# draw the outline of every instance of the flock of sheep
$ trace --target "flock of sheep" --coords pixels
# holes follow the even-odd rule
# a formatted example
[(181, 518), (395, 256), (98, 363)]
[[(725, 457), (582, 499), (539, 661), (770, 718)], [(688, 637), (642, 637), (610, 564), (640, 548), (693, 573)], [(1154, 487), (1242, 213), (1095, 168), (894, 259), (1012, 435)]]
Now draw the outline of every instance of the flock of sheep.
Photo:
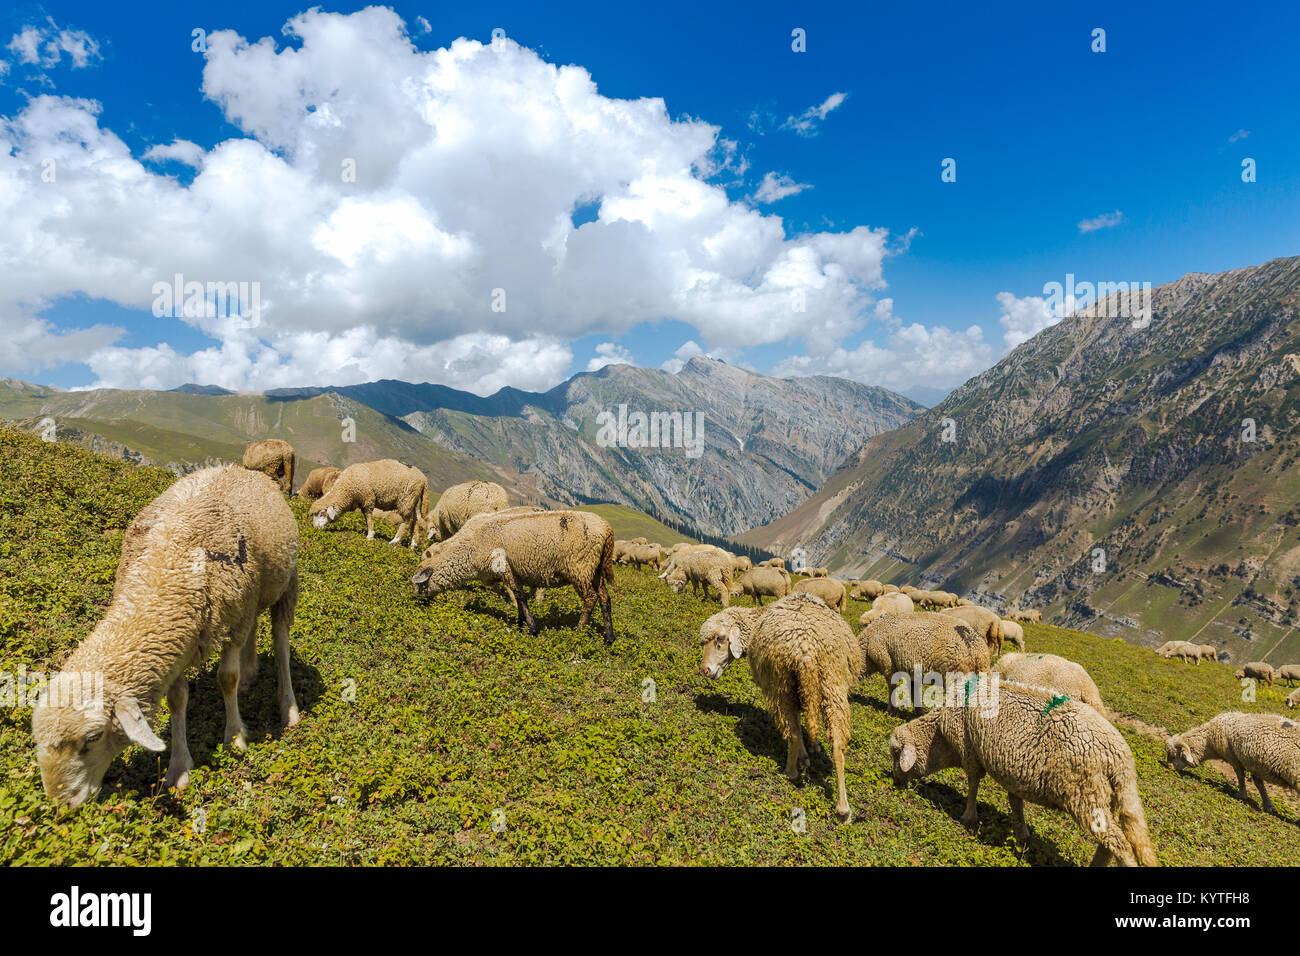
[[(1098, 687), (1081, 664), (1053, 655), (1026, 653), (1022, 621), (1042, 622), (1039, 611), (1012, 611), (1007, 618), (948, 592), (863, 581), (841, 582), (819, 567), (795, 582), (779, 557), (758, 563), (711, 545), (659, 545), (642, 538), (617, 542), (609, 522), (591, 512), (510, 505), (501, 486), (479, 480), (449, 487), (430, 511), (425, 475), (392, 459), (312, 471), (298, 493), (312, 500), (308, 518), (320, 529), (349, 511), (361, 510), (372, 539), (376, 513), (398, 525), (392, 544), (428, 542), (411, 582), (429, 596), (474, 582), (500, 587), (516, 607), (519, 625), (539, 629), (529, 607), (547, 587), (572, 586), (582, 602), (581, 627), (600, 605), (606, 643), (614, 641), (610, 593), (615, 563), (654, 570), (673, 592), (716, 593), (722, 609), (701, 625), (702, 672), (717, 679), (731, 662), (744, 656), (788, 748), (786, 774), (796, 782), (823, 733), (829, 737), (838, 786), (837, 817), (852, 820), (844, 774), (852, 687), (875, 672), (891, 683), (890, 712), (912, 709), (919, 715), (895, 728), (889, 741), (896, 783), (960, 766), (969, 779), (964, 825), (976, 826), (978, 784), (987, 775), (1007, 791), (1019, 839), (1028, 838), (1022, 807), (1028, 802), (1064, 810), (1100, 844), (1092, 862), (1155, 865), (1130, 748), (1108, 718)], [(292, 493), (295, 455), (288, 443), (274, 439), (250, 444), (242, 464), (206, 468), (177, 481), (140, 512), (127, 529), (111, 602), (100, 622), (52, 680), (32, 714), (38, 760), (47, 796), (73, 808), (97, 794), (110, 761), (132, 742), (158, 752), (166, 748), (150, 726), (164, 695), (172, 716), (168, 787), (183, 788), (193, 765), (186, 742), (187, 671), (219, 651), (218, 681), (226, 704), (225, 744), (240, 750), (248, 747), (237, 698), (255, 679), (257, 617), (270, 610), (282, 720), (287, 727), (300, 719), (289, 674), (289, 637), (298, 595), (299, 527), (282, 493)], [(1178, 770), (1217, 757), (1235, 769), (1243, 799), (1249, 774), (1271, 812), (1266, 782), (1300, 790), (1300, 726), (1280, 715), (1227, 713), (1166, 741), (1167, 760)], [(1199, 661), (1212, 647), (1173, 642), (1159, 653)], [(849, 597), (872, 601), (855, 632), (843, 616)], [(77, 698), (89, 673), (103, 680), (96, 701)], [(1276, 672), (1251, 663), (1238, 674), (1272, 681)], [(1281, 679), (1300, 679), (1300, 667), (1276, 671)], [(731, 603), (748, 595), (752, 606)], [(1005, 641), (1018, 651), (1001, 654)]]

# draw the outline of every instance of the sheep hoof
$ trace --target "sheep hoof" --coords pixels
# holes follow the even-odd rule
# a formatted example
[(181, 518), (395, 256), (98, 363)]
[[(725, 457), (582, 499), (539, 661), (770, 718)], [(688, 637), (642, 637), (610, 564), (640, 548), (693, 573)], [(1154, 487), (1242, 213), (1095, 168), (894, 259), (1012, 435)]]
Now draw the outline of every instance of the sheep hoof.
[(963, 813), (960, 819), (961, 824), (969, 830), (973, 830), (977, 829), (979, 821), (978, 812), (973, 813)]
[(191, 762), (170, 765), (165, 778), (165, 787), (169, 789), (182, 790), (188, 786), (190, 771), (193, 767)]
[(286, 709), (282, 709), (282, 718), (283, 726), (287, 728), (297, 725), (300, 719), (300, 715), (297, 705), (293, 704)]
[(246, 729), (241, 725), (235, 732), (227, 734), (226, 741), (227, 747), (239, 751), (243, 752), (248, 750), (247, 735)]
[(846, 807), (842, 809), (837, 807), (835, 812), (837, 818), (840, 823), (846, 825), (851, 823), (853, 819), (851, 808)]
[(1015, 836), (1018, 842), (1023, 845), (1028, 844), (1030, 837), (1030, 830), (1027, 826), (1015, 828)]
[(373, 540), (375, 536), (375, 532), (371, 531), (367, 533), (367, 540)]
[(400, 546), (401, 542), (400, 537), (396, 537), (390, 540), (390, 545), (396, 546)]

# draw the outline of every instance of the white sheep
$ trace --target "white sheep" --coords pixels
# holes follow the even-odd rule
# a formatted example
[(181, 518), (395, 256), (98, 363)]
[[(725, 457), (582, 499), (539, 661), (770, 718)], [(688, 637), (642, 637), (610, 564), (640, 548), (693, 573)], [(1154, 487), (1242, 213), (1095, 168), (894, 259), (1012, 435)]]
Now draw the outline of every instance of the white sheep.
[(875, 599), (870, 609), (862, 614), (859, 619), (859, 625), (864, 626), (885, 614), (898, 614), (914, 612), (914, 605), (910, 597), (899, 592), (888, 592)]
[(1083, 666), (1060, 656), (1048, 654), (1026, 654), (1013, 652), (1001, 656), (993, 670), (1001, 675), (1003, 680), (1045, 688), (1088, 704), (1104, 715), (1106, 711), (1096, 684)]
[[(193, 765), (186, 738), (187, 669), (203, 665), (214, 650), (221, 651), (218, 679), (226, 705), (225, 744), (238, 750), (247, 748), (247, 732), (240, 717), (237, 694), (251, 684), (256, 668), (257, 616), (269, 608), (279, 682), (279, 706), (285, 727), (299, 720), (289, 672), (289, 636), (298, 594), (298, 528), (292, 512), (270, 477), (228, 464), (200, 470), (176, 482), (140, 513), (127, 530), (112, 601), (100, 622), (67, 661), (33, 711), (33, 728), (46, 795), (74, 808), (99, 792), (105, 772), (115, 756), (133, 742), (157, 752), (166, 748), (149, 724), (165, 692), (170, 707), (172, 750), (166, 780), (168, 787), (184, 788)], [(87, 676), (102, 683), (102, 692), (86, 700)]]
[(1023, 653), (1026, 649), (1024, 632), (1022, 625), (1017, 621), (1006, 619), (1001, 619), (1001, 628), (1002, 638), (1004, 642), (1008, 642), (1014, 644)]
[(1249, 773), (1260, 794), (1262, 807), (1268, 813), (1275, 812), (1265, 784), (1270, 783), (1300, 791), (1300, 724), (1280, 715), (1257, 713), (1225, 712), (1184, 733), (1167, 738), (1165, 745), (1167, 759), (1176, 770), (1197, 766), (1211, 758), (1223, 760), (1236, 771), (1239, 799), (1247, 799), (1246, 777)]
[(359, 509), (363, 512), (367, 526), (367, 539), (374, 539), (374, 513), (376, 509), (391, 509), (400, 516), (401, 522), (391, 543), (399, 546), (409, 530), (411, 551), (417, 548), (420, 523), (426, 520), (428, 491), (426, 477), (418, 470), (391, 459), (385, 459), (351, 465), (340, 474), (329, 491), (311, 505), (308, 513), (317, 529), (323, 528), (346, 512)]
[[(1102, 867), (1115, 858), (1123, 865), (1158, 865), (1137, 787), (1137, 774), (1133, 755), (1122, 735), (1092, 706), (1040, 688), (1006, 682), (997, 683), (995, 708), (959, 702), (939, 707), (897, 728), (889, 738), (894, 777), (899, 786), (950, 767), (961, 767), (968, 777), (967, 805), (960, 822), (972, 829), (978, 826), (978, 787), (986, 774), (1007, 791), (1018, 839), (1024, 844), (1030, 835), (1024, 815), (1024, 802), (1063, 810), (1100, 843), (1091, 864)], [(968, 679), (968, 688), (989, 677), (977, 676)]]
[(791, 593), (791, 583), (788, 573), (773, 567), (756, 567), (744, 572), (734, 579), (731, 591), (731, 597), (751, 596), (757, 605), (762, 606), (764, 596), (780, 599)]
[[(509, 507), (506, 491), (497, 483), (486, 481), (472, 481), (451, 486), (444, 491), (429, 514), (428, 523), (428, 536), (430, 541), (440, 541), (451, 537), (471, 518), (478, 514), (498, 512)], [(645, 544), (644, 538), (637, 543)]]
[(1278, 667), (1275, 671), (1274, 675), (1277, 680), (1285, 681), (1290, 685), (1300, 680), (1300, 664), (1286, 664)]
[(719, 678), (730, 661), (747, 655), (754, 680), (764, 695), (779, 731), (787, 742), (786, 775), (797, 782), (801, 768), (809, 763), (800, 728), (800, 714), (812, 740), (817, 740), (823, 719), (830, 737), (838, 787), (836, 815), (844, 823), (852, 821), (845, 782), (844, 756), (851, 729), (848, 694), (862, 666), (862, 652), (845, 620), (813, 594), (793, 594), (762, 609), (731, 608), (713, 616), (700, 628), (703, 651), (702, 671), (710, 678)]
[(283, 492), (292, 493), (293, 478), (296, 456), (292, 445), (287, 441), (272, 438), (251, 442), (245, 448), (242, 460), (243, 467), (266, 474), (280, 485)]
[(1263, 681), (1270, 685), (1274, 683), (1275, 672), (1271, 665), (1265, 662), (1250, 662), (1235, 671), (1235, 677), (1239, 680), (1250, 678)]
[(819, 597), (830, 607), (841, 614), (846, 606), (846, 591), (842, 583), (827, 577), (812, 577), (800, 581), (794, 584), (793, 591), (813, 594)]
[(724, 608), (729, 606), (733, 581), (733, 574), (730, 556), (724, 551), (715, 548), (711, 550), (695, 550), (675, 556), (675, 563), (666, 576), (666, 581), (674, 593), (681, 593), (689, 582), (695, 595), (702, 590), (704, 599), (708, 600), (710, 585), (718, 591), (720, 603)]

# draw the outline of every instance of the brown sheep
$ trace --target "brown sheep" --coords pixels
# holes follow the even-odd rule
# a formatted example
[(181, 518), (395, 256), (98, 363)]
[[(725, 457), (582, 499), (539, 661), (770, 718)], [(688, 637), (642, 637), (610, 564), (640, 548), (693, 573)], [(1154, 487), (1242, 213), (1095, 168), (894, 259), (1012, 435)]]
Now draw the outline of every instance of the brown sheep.
[[(470, 481), (449, 487), (442, 493), (428, 517), (428, 536), (430, 541), (441, 541), (451, 537), (471, 518), (479, 514), (502, 511), (509, 506), (506, 491), (498, 484), (486, 481)], [(645, 543), (643, 538), (637, 543)]]
[(417, 547), (420, 524), (425, 518), (427, 506), (427, 481), (419, 470), (390, 459), (351, 465), (340, 474), (328, 492), (310, 506), (309, 514), (315, 527), (321, 530), (345, 512), (360, 509), (366, 518), (368, 540), (374, 538), (374, 514), (376, 509), (393, 509), (402, 518), (391, 544), (399, 545), (409, 529), (411, 551)]
[(764, 595), (779, 599), (791, 593), (791, 585), (789, 575), (785, 572), (775, 568), (756, 567), (741, 574), (734, 580), (731, 593), (732, 597), (751, 596), (757, 605), (762, 606)]
[(316, 500), (328, 492), (341, 472), (339, 468), (327, 466), (312, 470), (299, 491), (300, 496), (309, 500)]
[[(897, 614), (884, 614), (865, 625), (856, 637), (863, 648), (865, 660), (863, 677), (879, 672), (893, 689), (887, 701), (891, 710), (901, 710), (901, 691), (904, 684), (920, 676), (923, 682), (928, 675), (939, 675), (945, 686), (951, 684), (953, 676), (988, 671), (990, 662), (987, 644), (968, 624), (939, 615), (907, 613)], [(913, 707), (922, 705), (911, 694)]]
[(1003, 641), (1002, 620), (994, 611), (978, 606), (963, 606), (942, 609), (939, 613), (961, 620), (972, 626), (987, 641), (991, 654), (1000, 654)]
[(1249, 662), (1235, 672), (1235, 677), (1239, 680), (1251, 678), (1264, 681), (1271, 686), (1274, 682), (1274, 669), (1267, 662)]
[(793, 587), (793, 591), (797, 593), (809, 593), (818, 596), (831, 608), (842, 615), (846, 605), (846, 592), (843, 584), (833, 579), (822, 577), (813, 577), (797, 582)]
[(245, 448), (242, 461), (243, 467), (266, 474), (279, 484), (282, 491), (292, 494), (293, 476), (296, 458), (294, 449), (287, 441), (272, 438), (251, 442)]

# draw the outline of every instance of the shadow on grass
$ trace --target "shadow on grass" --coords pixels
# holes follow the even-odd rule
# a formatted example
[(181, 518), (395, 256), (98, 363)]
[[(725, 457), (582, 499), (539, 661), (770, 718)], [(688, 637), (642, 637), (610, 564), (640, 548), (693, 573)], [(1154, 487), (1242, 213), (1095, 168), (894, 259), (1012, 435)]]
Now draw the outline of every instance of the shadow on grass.
[[(219, 663), (214, 658), (190, 684), (190, 693), (186, 712), (188, 742), (195, 769), (208, 767), (222, 742), (225, 726), (225, 706), (217, 678)], [(277, 695), (278, 682), (273, 650), (268, 649), (258, 654), (259, 664), (254, 684), (239, 697), (240, 716), (247, 730), (250, 747), (279, 739), (283, 733)], [(157, 793), (163, 795), (173, 815), (184, 816), (179, 803), (167, 797), (160, 781), (170, 759), (170, 727), (163, 728), (155, 717), (154, 728), (169, 746), (166, 751), (157, 754), (136, 746), (116, 760), (105, 776), (105, 790), (116, 780), (125, 787), (137, 790), (141, 799), (147, 799)], [(291, 645), (290, 654), (291, 679), (301, 721), (310, 720), (313, 707), (325, 695), (326, 687), (318, 669), (300, 658)]]
[[(1076, 866), (1077, 862), (1063, 856), (1055, 845), (1039, 836), (1032, 828), (1035, 808), (1044, 813), (1053, 812), (1045, 808), (1037, 808), (1027, 803), (1025, 808), (1026, 820), (1030, 828), (1029, 842), (1024, 845), (1014, 838), (1014, 821), (1011, 815), (983, 801), (978, 801), (979, 823), (975, 836), (983, 844), (993, 847), (1004, 847), (1009, 836), (1022, 857), (1032, 857), (1033, 865)], [(912, 790), (955, 821), (959, 821), (966, 808), (967, 795), (964, 787), (960, 789), (941, 781), (932, 779), (913, 784)]]

